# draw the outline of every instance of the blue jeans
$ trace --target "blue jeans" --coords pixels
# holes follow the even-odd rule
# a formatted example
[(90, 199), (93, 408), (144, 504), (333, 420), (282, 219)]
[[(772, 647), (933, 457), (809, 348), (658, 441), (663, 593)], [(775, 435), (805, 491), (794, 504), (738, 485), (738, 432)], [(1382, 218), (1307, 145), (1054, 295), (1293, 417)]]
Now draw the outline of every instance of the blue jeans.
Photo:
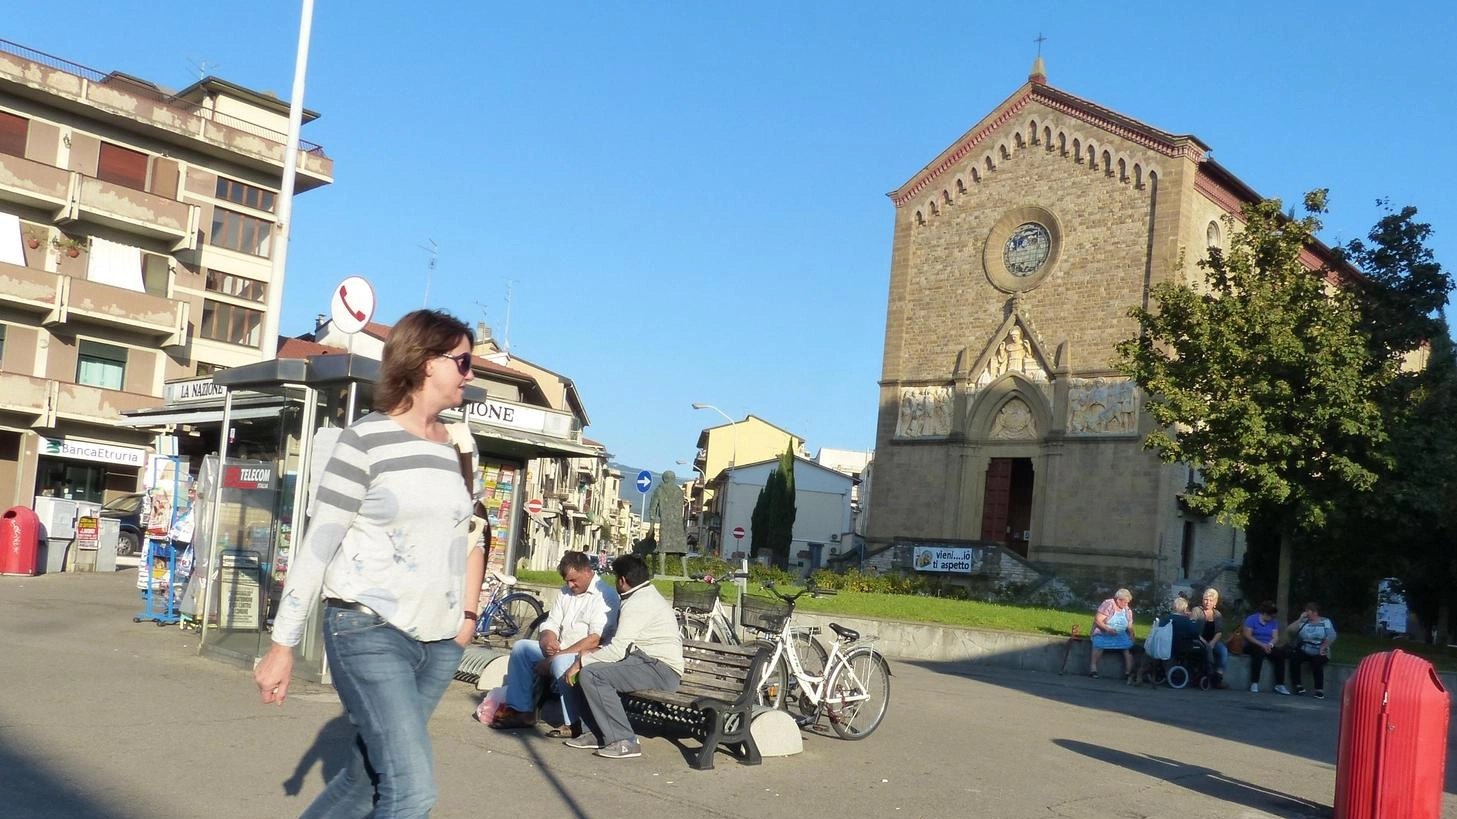
[(1213, 673), (1223, 675), (1227, 663), (1228, 651), (1227, 645), (1222, 640), (1211, 644), (1204, 645), (1205, 658), (1209, 668)]
[[(538, 641), (534, 639), (522, 639), (513, 645), (508, 663), (506, 705), (521, 713), (534, 714), (536, 709), (536, 677), (535, 667), (545, 656)], [(559, 653), (551, 658), (550, 671), (553, 690), (559, 690), (557, 682), (576, 659), (576, 653)], [(561, 696), (564, 723), (569, 726), (576, 723), (578, 715), (570, 697)]]
[(356, 733), (350, 759), (303, 814), (300, 819), (401, 819), (428, 816), (436, 800), (432, 753), (427, 729), (429, 720), (459, 665), (464, 649), (452, 640), (420, 643), (373, 614), (326, 606), (324, 639), (334, 684)]

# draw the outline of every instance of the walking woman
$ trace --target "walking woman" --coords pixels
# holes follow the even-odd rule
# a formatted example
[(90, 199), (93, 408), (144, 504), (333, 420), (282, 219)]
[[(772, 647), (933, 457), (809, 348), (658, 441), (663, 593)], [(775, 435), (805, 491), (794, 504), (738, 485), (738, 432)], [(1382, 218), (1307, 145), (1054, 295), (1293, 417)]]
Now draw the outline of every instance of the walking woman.
[(427, 722), (447, 687), (472, 636), (484, 568), (483, 552), (469, 537), (474, 489), (468, 490), (458, 453), (437, 413), (462, 404), (464, 386), (472, 380), (470, 330), (444, 312), (422, 310), (408, 314), (393, 327), (384, 347), (374, 411), (344, 429), (325, 464), (305, 535), (295, 550), (272, 633), (273, 644), (254, 672), (263, 703), (284, 703), (292, 672), (295, 647), (303, 635), (307, 615), (322, 594), (324, 601), (324, 640), (334, 684), (356, 733), (349, 761), (302, 816), (306, 819), (426, 817), (437, 800)]

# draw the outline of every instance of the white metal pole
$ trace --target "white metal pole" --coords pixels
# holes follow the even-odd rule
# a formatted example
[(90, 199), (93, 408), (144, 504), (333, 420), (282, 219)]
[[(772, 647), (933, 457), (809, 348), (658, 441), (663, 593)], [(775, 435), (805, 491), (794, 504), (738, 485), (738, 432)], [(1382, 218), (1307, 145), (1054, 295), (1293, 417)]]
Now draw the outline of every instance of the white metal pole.
[(313, 0), (302, 0), (301, 16), (285, 149), (285, 158), (277, 212), (278, 234), (273, 248), (269, 306), (264, 319), (264, 332), (260, 347), (264, 360), (275, 358), (276, 354), (286, 271), (287, 251), (291, 234), (291, 215), (299, 150), (306, 74), (313, 8)]

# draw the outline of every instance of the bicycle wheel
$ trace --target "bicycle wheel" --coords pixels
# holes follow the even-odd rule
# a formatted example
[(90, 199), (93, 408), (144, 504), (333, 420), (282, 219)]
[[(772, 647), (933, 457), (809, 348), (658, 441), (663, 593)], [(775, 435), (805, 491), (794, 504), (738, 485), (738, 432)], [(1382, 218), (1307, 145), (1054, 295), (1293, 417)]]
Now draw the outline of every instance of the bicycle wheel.
[(771, 660), (765, 667), (756, 691), (756, 704), (777, 709), (784, 708), (785, 694), (790, 674), (787, 663), (783, 656), (774, 657), (775, 644), (769, 641), (757, 640), (750, 644), (754, 647), (765, 646)]
[(712, 631), (705, 615), (698, 613), (678, 610), (679, 626), (680, 635), (683, 639), (697, 641), (713, 641)]
[(851, 650), (833, 672), (829, 680), (825, 705), (832, 727), (839, 736), (848, 740), (864, 739), (877, 728), (889, 707), (890, 677), (887, 664), (880, 654), (867, 647)]
[(514, 592), (501, 599), (488, 629), (489, 635), (508, 641), (529, 637), (538, 624), (544, 613), (542, 605), (534, 596), (521, 592)]

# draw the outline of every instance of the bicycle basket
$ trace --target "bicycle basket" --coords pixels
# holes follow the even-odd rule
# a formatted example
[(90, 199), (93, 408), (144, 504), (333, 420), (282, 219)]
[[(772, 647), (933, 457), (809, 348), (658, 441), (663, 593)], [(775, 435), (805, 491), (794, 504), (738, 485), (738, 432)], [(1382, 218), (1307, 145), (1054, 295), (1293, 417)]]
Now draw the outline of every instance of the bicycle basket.
[(673, 608), (683, 610), (705, 613), (711, 612), (720, 595), (720, 590), (717, 585), (692, 582), (675, 582), (673, 588)]
[(781, 631), (791, 612), (791, 606), (779, 600), (741, 594), (739, 601), (740, 621), (742, 626), (757, 630), (775, 632)]

